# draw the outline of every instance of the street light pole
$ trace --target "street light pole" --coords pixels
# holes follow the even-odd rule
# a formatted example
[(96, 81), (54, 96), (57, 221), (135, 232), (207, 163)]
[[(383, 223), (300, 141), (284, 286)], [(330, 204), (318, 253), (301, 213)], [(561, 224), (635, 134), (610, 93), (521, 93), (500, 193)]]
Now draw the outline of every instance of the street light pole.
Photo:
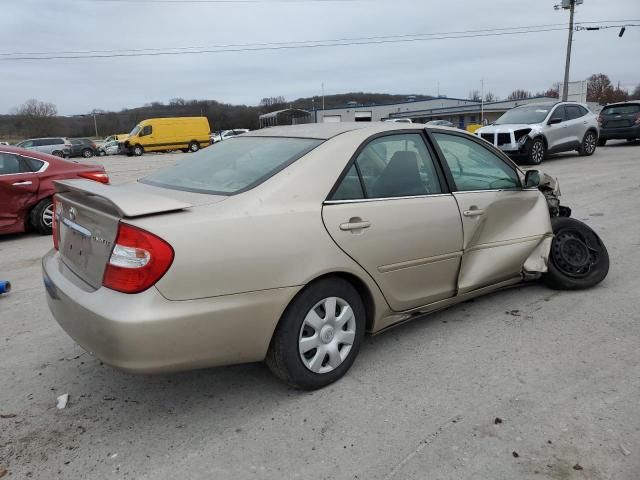
[(570, 69), (571, 54), (573, 37), (574, 27), (574, 16), (575, 12), (576, 0), (570, 0), (570, 14), (569, 31), (567, 48), (565, 70), (563, 89), (562, 101), (566, 102), (568, 98), (568, 89)]
[(98, 133), (97, 123), (96, 116), (95, 112), (93, 112), (94, 125), (95, 131), (95, 136), (97, 137), (99, 136)]

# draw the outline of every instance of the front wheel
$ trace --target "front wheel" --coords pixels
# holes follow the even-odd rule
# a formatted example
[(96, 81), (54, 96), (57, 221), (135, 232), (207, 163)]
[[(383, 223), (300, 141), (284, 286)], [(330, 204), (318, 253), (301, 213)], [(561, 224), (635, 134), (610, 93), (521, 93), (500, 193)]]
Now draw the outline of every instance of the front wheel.
[(543, 160), (546, 154), (546, 150), (544, 142), (541, 138), (536, 138), (531, 141), (528, 150), (526, 157), (527, 163), (533, 165), (539, 165)]
[(143, 147), (139, 145), (135, 145), (133, 149), (133, 155), (138, 156), (142, 156), (144, 152), (144, 151)]
[(40, 234), (45, 235), (51, 234), (53, 221), (53, 202), (51, 198), (47, 198), (42, 200), (31, 210), (29, 219), (31, 227)]
[(94, 156), (93, 150), (89, 149), (84, 149), (82, 152), (83, 159), (84, 158), (90, 158)]
[(280, 321), (272, 339), (266, 359), (266, 363), (275, 375), (293, 387), (308, 390), (315, 390), (331, 384), (343, 376), (349, 370), (357, 355), (363, 338), (366, 323), (364, 305), (356, 289), (348, 282), (340, 278), (325, 278), (309, 286), (298, 295), (287, 308)]
[(596, 133), (592, 131), (588, 131), (585, 135), (582, 142), (580, 149), (578, 151), (581, 156), (590, 156), (595, 153), (596, 147), (598, 141)]
[(574, 290), (590, 288), (598, 284), (607, 276), (609, 268), (609, 258), (607, 250), (601, 239), (589, 226), (575, 219), (563, 217), (555, 217), (551, 219), (554, 236), (551, 247), (548, 264), (548, 272), (543, 275), (543, 281), (552, 288), (560, 290)]

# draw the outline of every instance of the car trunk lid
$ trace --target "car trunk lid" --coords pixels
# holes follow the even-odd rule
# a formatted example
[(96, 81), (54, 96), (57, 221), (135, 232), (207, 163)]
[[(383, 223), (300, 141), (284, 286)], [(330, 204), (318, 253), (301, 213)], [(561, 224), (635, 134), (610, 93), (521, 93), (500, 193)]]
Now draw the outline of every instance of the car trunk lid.
[(110, 257), (118, 231), (118, 222), (124, 220), (185, 210), (199, 204), (219, 202), (227, 197), (193, 194), (148, 186), (137, 183), (118, 186), (105, 185), (91, 180), (64, 180), (54, 182), (56, 189), (56, 229), (53, 233), (58, 238), (58, 249), (62, 260), (71, 271), (96, 290), (102, 283), (105, 269)]

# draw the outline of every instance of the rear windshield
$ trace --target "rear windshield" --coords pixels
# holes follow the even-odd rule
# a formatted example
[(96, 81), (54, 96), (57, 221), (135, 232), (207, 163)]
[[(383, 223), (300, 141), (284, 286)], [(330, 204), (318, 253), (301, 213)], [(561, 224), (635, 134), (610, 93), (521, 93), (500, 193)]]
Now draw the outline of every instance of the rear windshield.
[(548, 105), (533, 105), (529, 106), (515, 108), (507, 112), (498, 119), (495, 123), (496, 125), (513, 124), (536, 124), (544, 121), (551, 110), (552, 106)]
[(286, 167), (323, 142), (315, 139), (264, 137), (237, 137), (211, 146), (191, 155), (187, 159), (173, 166), (150, 175), (140, 180), (141, 182), (165, 188), (212, 194), (231, 195), (251, 189)]
[(622, 105), (616, 106), (604, 107), (601, 114), (610, 115), (619, 115), (640, 113), (640, 104), (632, 104), (628, 105)]

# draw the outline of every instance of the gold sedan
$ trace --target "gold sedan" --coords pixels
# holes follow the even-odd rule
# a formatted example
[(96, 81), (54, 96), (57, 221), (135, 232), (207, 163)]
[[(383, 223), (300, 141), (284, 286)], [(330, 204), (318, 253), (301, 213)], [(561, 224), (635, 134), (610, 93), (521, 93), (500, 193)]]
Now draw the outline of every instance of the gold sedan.
[(607, 251), (599, 237), (585, 225), (569, 217), (570, 209), (559, 205), (555, 182), (534, 170), (525, 174), (495, 147), (461, 130), (383, 122), (299, 125), (254, 131), (208, 148), (171, 167), (124, 186), (109, 186), (81, 180), (58, 182), (55, 200), (54, 249), (42, 260), (49, 307), (60, 325), (77, 343), (107, 363), (126, 371), (154, 373), (265, 360), (274, 373), (289, 384), (304, 389), (320, 388), (340, 378), (353, 365), (365, 332), (378, 333), (398, 323), (524, 281), (542, 279), (555, 288), (573, 289), (591, 287), (605, 278), (609, 264)]

